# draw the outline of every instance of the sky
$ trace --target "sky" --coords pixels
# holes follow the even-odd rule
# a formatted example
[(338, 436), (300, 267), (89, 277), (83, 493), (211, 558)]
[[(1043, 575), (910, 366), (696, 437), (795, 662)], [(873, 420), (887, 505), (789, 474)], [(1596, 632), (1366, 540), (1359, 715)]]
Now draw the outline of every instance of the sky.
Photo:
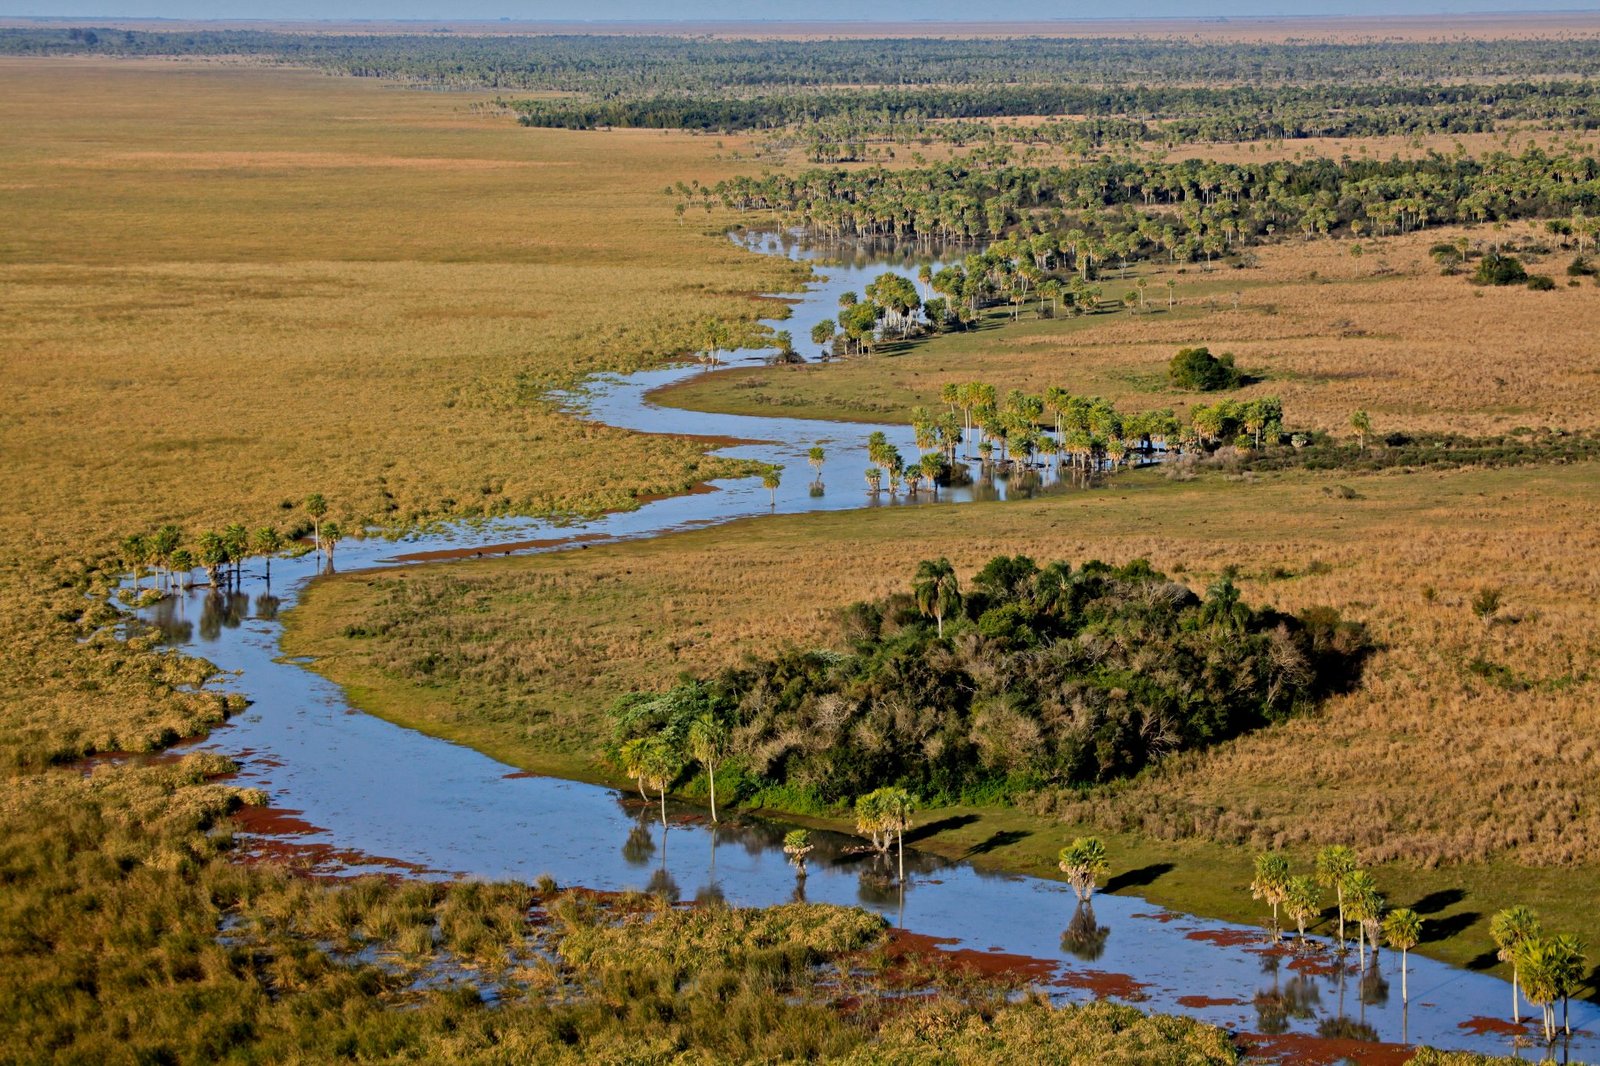
[(1076, 0), (1064, 3), (1039, 0), (875, 0), (870, 5), (857, 0), (611, 0), (343, 0), (0, 0), (0, 16), (153, 17), (192, 19), (512, 19), (520, 21), (555, 20), (780, 20), (977, 21), (1107, 18), (1200, 18), (1284, 15), (1410, 15), (1518, 11), (1591, 11), (1600, 9), (1600, 0), (1144, 0), (1136, 5), (1113, 5)]

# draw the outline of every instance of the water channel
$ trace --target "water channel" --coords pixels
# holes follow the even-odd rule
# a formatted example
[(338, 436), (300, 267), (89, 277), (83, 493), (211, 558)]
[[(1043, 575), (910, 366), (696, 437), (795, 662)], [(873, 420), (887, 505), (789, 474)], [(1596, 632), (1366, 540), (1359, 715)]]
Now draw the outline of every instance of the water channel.
[[(766, 905), (797, 899), (868, 907), (910, 931), (939, 938), (951, 948), (1027, 956), (1043, 989), (1065, 1002), (1109, 995), (1248, 1032), (1351, 1045), (1425, 1043), (1448, 1049), (1508, 1053), (1515, 1034), (1496, 1022), (1509, 1013), (1509, 987), (1498, 978), (1411, 956), (1409, 1009), (1402, 1006), (1397, 956), (1385, 952), (1377, 979), (1334, 964), (1327, 953), (1303, 957), (1266, 952), (1259, 930), (1167, 912), (1131, 895), (1099, 895), (1089, 916), (1077, 911), (1065, 884), (991, 872), (910, 850), (905, 890), (894, 889), (871, 859), (848, 851), (855, 839), (822, 833), (802, 883), (781, 851), (783, 825), (737, 816), (714, 829), (697, 808), (673, 808), (667, 832), (638, 797), (604, 787), (520, 773), (477, 752), (398, 727), (353, 709), (337, 687), (279, 652), (280, 614), (292, 607), (319, 564), (309, 557), (274, 560), (269, 584), (261, 559), (248, 564), (239, 594), (197, 588), (142, 612), (173, 644), (228, 671), (225, 686), (250, 698), (248, 710), (191, 748), (233, 755), (243, 764), (239, 783), (266, 789), (274, 806), (270, 828), (331, 868), (402, 872), (425, 876), (531, 880), (541, 875), (600, 890), (653, 889), (688, 899), (718, 896), (735, 905)], [(704, 490), (579, 523), (510, 520), (388, 540), (347, 540), (337, 550), (340, 571), (393, 566), (440, 551), (578, 550), (580, 544), (649, 536), (751, 516), (871, 505), (863, 475), (866, 435), (881, 427), (907, 456), (915, 456), (909, 428), (689, 413), (651, 402), (649, 392), (704, 370), (691, 365), (595, 379), (564, 401), (587, 418), (646, 432), (725, 436), (749, 442), (720, 453), (784, 465), (786, 476), (774, 502), (757, 478), (715, 481)], [(826, 253), (766, 235), (748, 241), (752, 249), (813, 261), (821, 274), (781, 326), (803, 336), (814, 322), (835, 315), (840, 291), (857, 290), (887, 268), (913, 274), (902, 255), (859, 255), (851, 262), (828, 262)], [(1575, 1036), (1566, 1048), (1523, 1050), (1525, 1057), (1572, 1061), (1600, 1056), (1600, 1006), (1574, 1003)], [(922, 496), (919, 507), (1052, 491), (1046, 480), (1032, 481), (1023, 494), (1002, 481)], [(814, 491), (805, 452), (819, 441), (828, 453), (820, 495)], [(279, 847), (282, 836), (246, 834), (246, 848)], [(741, 351), (729, 364), (758, 364), (770, 353)]]

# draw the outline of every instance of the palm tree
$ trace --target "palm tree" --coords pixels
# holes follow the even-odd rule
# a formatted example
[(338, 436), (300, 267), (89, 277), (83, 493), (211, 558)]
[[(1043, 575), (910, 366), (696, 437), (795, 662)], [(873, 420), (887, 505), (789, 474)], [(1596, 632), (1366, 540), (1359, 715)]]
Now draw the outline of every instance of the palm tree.
[(1343, 845), (1332, 845), (1322, 849), (1318, 854), (1316, 860), (1317, 879), (1320, 884), (1335, 889), (1338, 909), (1338, 935), (1339, 951), (1344, 952), (1345, 934), (1345, 889), (1347, 880), (1358, 868), (1356, 855), (1353, 849)]
[(323, 527), (320, 537), (330, 569), (333, 562), (336, 545), (343, 537), (342, 531), (336, 522), (330, 521)]
[(836, 333), (836, 323), (831, 319), (823, 319), (812, 327), (810, 336), (814, 344), (818, 345), (824, 358), (831, 354), (833, 344)]
[(306, 498), (304, 507), (314, 524), (314, 550), (321, 550), (321, 520), (328, 512), (328, 505), (321, 493), (314, 493)]
[(174, 582), (181, 591), (188, 586), (186, 580), (195, 564), (192, 553), (185, 548), (179, 548), (172, 553), (170, 560), (170, 567)]
[(806, 829), (794, 829), (785, 834), (783, 850), (795, 867), (797, 879), (804, 879), (807, 875), (805, 857), (815, 848)]
[(121, 552), (124, 563), (131, 569), (135, 578), (135, 597), (142, 595), (142, 570), (150, 554), (149, 540), (142, 534), (130, 534), (121, 541)]
[(166, 524), (159, 528), (150, 539), (151, 553), (156, 564), (162, 567), (166, 574), (166, 584), (171, 585), (171, 559), (181, 544), (182, 536), (181, 530), (176, 525)]
[(706, 768), (710, 786), (710, 806), (712, 823), (717, 822), (715, 774), (717, 764), (725, 757), (729, 734), (727, 727), (708, 711), (695, 719), (687, 730), (690, 756)]
[(924, 560), (919, 563), (913, 579), (913, 591), (919, 611), (925, 616), (933, 616), (936, 620), (938, 637), (942, 638), (942, 621), (947, 614), (959, 608), (962, 599), (956, 575), (948, 559), (941, 558), (937, 560)]
[(1497, 912), (1491, 919), (1490, 935), (1497, 948), (1499, 961), (1511, 963), (1513, 971), (1513, 1020), (1520, 1023), (1520, 1006), (1518, 996), (1520, 980), (1520, 968), (1517, 950), (1522, 943), (1539, 936), (1540, 924), (1536, 911), (1524, 905), (1515, 905)]
[(217, 571), (227, 563), (229, 557), (226, 546), (220, 534), (214, 531), (208, 531), (201, 535), (197, 543), (198, 556), (200, 564), (206, 571), (210, 587), (217, 588)]
[(1395, 908), (1385, 919), (1383, 925), (1384, 938), (1389, 945), (1400, 950), (1402, 954), (1402, 996), (1403, 1004), (1408, 1003), (1407, 959), (1409, 950), (1417, 945), (1420, 939), (1422, 919), (1415, 911), (1408, 908)]
[[(1377, 890), (1375, 878), (1365, 871), (1355, 871), (1347, 880), (1347, 896), (1346, 911), (1349, 917), (1358, 923), (1358, 949), (1361, 969), (1365, 972), (1366, 947), (1374, 924), (1382, 918), (1384, 903), (1383, 898)], [(1373, 939), (1374, 951), (1378, 946)]]
[(618, 754), (626, 775), (634, 781), (642, 799), (648, 801), (648, 797), (643, 788), (646, 774), (646, 750), (650, 738), (636, 737), (621, 745)]
[(242, 567), (242, 561), (249, 554), (250, 537), (249, 532), (242, 523), (231, 523), (222, 530), (221, 535), (233, 567), (234, 574), (238, 575)]
[(868, 466), (865, 471), (865, 479), (869, 486), (870, 495), (877, 496), (881, 490), (882, 469), (876, 466)]
[(905, 789), (894, 787), (878, 791), (883, 793), (881, 804), (884, 831), (895, 833), (898, 855), (898, 881), (904, 885), (904, 850), (903, 839), (906, 830), (910, 828), (912, 814), (915, 808), (913, 799)]
[(1569, 1002), (1571, 995), (1581, 990), (1584, 970), (1587, 963), (1583, 942), (1575, 936), (1563, 934), (1552, 938), (1555, 957), (1553, 961), (1557, 988), (1563, 1002), (1563, 1019), (1562, 1026), (1567, 1036), (1571, 1034), (1570, 1023)]
[(1291, 877), (1289, 860), (1280, 854), (1268, 852), (1257, 855), (1255, 859), (1255, 876), (1250, 886), (1253, 899), (1265, 900), (1272, 908), (1274, 940), (1279, 936), (1279, 907), (1284, 900)]
[(825, 452), (823, 447), (819, 444), (811, 447), (808, 452), (808, 463), (816, 473), (816, 483), (821, 484), (821, 474), (825, 460)]
[(1058, 868), (1067, 875), (1069, 882), (1081, 904), (1088, 904), (1097, 886), (1098, 879), (1109, 871), (1107, 851), (1103, 842), (1098, 837), (1081, 837), (1075, 839), (1058, 853)]
[(1522, 974), (1522, 992), (1531, 1004), (1541, 1008), (1543, 1033), (1547, 1042), (1553, 1042), (1555, 1037), (1554, 1001), (1561, 996), (1561, 971), (1565, 953), (1556, 945), (1556, 938), (1532, 937), (1519, 942), (1513, 953), (1514, 960)]
[(282, 537), (275, 528), (268, 526), (257, 528), (253, 536), (253, 543), (257, 552), (266, 558), (266, 576), (270, 581), (270, 560), (282, 547)]
[(1372, 431), (1372, 425), (1368, 413), (1364, 410), (1356, 410), (1350, 417), (1350, 425), (1358, 434), (1358, 449), (1364, 452), (1366, 435)]
[(769, 466), (762, 475), (762, 484), (771, 494), (771, 507), (775, 510), (776, 502), (776, 492), (781, 483), (781, 466)]
[(1318, 915), (1321, 909), (1321, 894), (1314, 877), (1301, 875), (1291, 878), (1284, 891), (1284, 902), (1286, 913), (1296, 923), (1299, 941), (1303, 944), (1305, 940), (1307, 923)]
[(661, 819), (664, 830), (667, 826), (665, 803), (665, 792), (681, 773), (683, 769), (683, 760), (675, 747), (663, 736), (656, 736), (647, 739), (640, 755), (643, 784), (658, 792), (661, 808)]

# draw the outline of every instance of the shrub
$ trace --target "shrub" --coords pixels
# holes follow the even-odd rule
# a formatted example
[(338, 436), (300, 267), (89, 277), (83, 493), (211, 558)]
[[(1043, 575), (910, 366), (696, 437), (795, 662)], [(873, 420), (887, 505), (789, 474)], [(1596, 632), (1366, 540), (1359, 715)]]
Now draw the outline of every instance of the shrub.
[(1547, 275), (1530, 275), (1527, 280), (1527, 286), (1530, 290), (1537, 291), (1553, 291), (1556, 287), (1554, 279)]
[(1219, 357), (1212, 355), (1207, 347), (1188, 347), (1180, 350), (1169, 363), (1168, 377), (1175, 387), (1193, 391), (1213, 391), (1236, 388), (1241, 384), (1241, 375), (1235, 367), (1233, 355), (1226, 353)]
[(1480, 260), (1472, 279), (1475, 284), (1483, 285), (1506, 286), (1525, 282), (1528, 276), (1522, 262), (1515, 257), (1503, 255), (1496, 252), (1489, 252)]

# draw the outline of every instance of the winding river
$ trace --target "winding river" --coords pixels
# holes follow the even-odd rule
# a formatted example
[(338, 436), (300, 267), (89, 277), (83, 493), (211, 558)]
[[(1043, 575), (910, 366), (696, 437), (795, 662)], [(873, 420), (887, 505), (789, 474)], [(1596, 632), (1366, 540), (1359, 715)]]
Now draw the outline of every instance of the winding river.
[[(867, 907), (912, 932), (935, 937), (951, 949), (1018, 955), (1043, 989), (1062, 1001), (1108, 995), (1267, 1037), (1281, 1055), (1375, 1052), (1392, 1060), (1400, 1043), (1506, 1054), (1516, 1035), (1505, 1024), (1510, 988), (1500, 979), (1412, 956), (1409, 1009), (1402, 1006), (1397, 956), (1384, 952), (1378, 979), (1332, 965), (1329, 952), (1304, 957), (1265, 951), (1259, 930), (1165, 911), (1131, 895), (1101, 895), (1084, 915), (1060, 882), (993, 873), (910, 850), (908, 887), (894, 890), (871, 859), (846, 851), (855, 839), (822, 833), (802, 882), (781, 852), (782, 825), (739, 816), (713, 829), (698, 808), (672, 807), (670, 831), (633, 795), (598, 786), (519, 773), (473, 750), (395, 726), (352, 708), (337, 687), (279, 652), (280, 618), (315, 573), (316, 560), (274, 560), (269, 583), (260, 559), (247, 566), (241, 593), (225, 596), (198, 589), (142, 612), (173, 644), (228, 671), (226, 687), (249, 697), (249, 710), (190, 749), (218, 751), (241, 761), (240, 783), (267, 790), (274, 809), (247, 824), (246, 851), (293, 848), (328, 870), (397, 871), (421, 876), (531, 879), (543, 875), (597, 889), (650, 889), (689, 899), (718, 896), (736, 905), (766, 905), (798, 898)], [(510, 520), (391, 540), (344, 541), (337, 552), (340, 570), (396, 566), (433, 552), (545, 550), (655, 535), (757, 515), (870, 505), (863, 477), (866, 435), (881, 427), (906, 455), (915, 455), (909, 428), (692, 413), (660, 406), (648, 398), (653, 390), (705, 371), (681, 366), (595, 379), (562, 401), (584, 417), (639, 431), (719, 436), (754, 442), (722, 449), (720, 454), (782, 464), (787, 473), (774, 501), (756, 478), (715, 481), (704, 490), (575, 524)], [(837, 297), (890, 268), (912, 273), (901, 255), (858, 255), (852, 263), (824, 262), (822, 253), (767, 235), (746, 240), (751, 250), (815, 261), (822, 275), (796, 303), (787, 326), (800, 335), (837, 310)], [(1574, 1036), (1566, 1049), (1522, 1051), (1531, 1058), (1600, 1057), (1600, 1006), (1573, 1003)], [(1025, 493), (1000, 482), (921, 496), (920, 507), (1051, 491), (1032, 478)], [(805, 452), (819, 442), (827, 451), (822, 494), (813, 493)], [(730, 364), (757, 364), (769, 353), (742, 351)], [(1134, 888), (1161, 874), (1153, 868), (1123, 879)]]

